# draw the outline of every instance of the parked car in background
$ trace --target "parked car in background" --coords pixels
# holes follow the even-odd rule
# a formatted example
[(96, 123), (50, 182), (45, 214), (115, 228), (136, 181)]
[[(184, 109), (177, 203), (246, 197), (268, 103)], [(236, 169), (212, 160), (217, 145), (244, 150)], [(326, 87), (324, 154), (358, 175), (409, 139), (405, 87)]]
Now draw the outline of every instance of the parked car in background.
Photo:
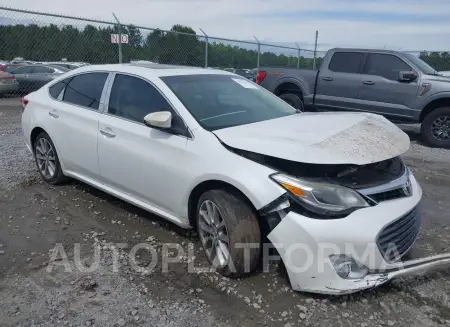
[(18, 91), (19, 86), (15, 76), (7, 72), (0, 71), (0, 95), (8, 94), (17, 93)]
[(6, 63), (2, 65), (0, 65), (0, 71), (9, 72), (10, 72), (24, 65), (22, 64), (16, 64)]
[(246, 78), (255, 82), (256, 81), (256, 77), (250, 70), (246, 69), (235, 69), (234, 73), (241, 76)]
[(69, 70), (71, 70), (87, 65), (86, 63), (67, 62), (62, 61), (60, 62), (45, 62), (46, 65), (57, 66), (65, 68)]
[(37, 90), (55, 78), (67, 72), (67, 69), (45, 65), (33, 64), (35, 65), (26, 65), (18, 68), (10, 72), (15, 76), (19, 85), (19, 93), (28, 93)]
[(232, 68), (223, 68), (223, 70), (231, 73), (235, 73), (236, 69)]
[(160, 216), (184, 228), (196, 228), (206, 256), (215, 269), (226, 277), (241, 277), (259, 268), (263, 242), (273, 242), (284, 262), (294, 290), (333, 294), (345, 294), (375, 287), (393, 278), (448, 264), (449, 254), (400, 262), (419, 235), (422, 191), (414, 176), (399, 156), (409, 149), (409, 137), (393, 124), (381, 116), (365, 113), (302, 113), (262, 88), (238, 75), (218, 70), (162, 65), (90, 65), (70, 72), (23, 98), (22, 128), (26, 143), (35, 158), (36, 166), (43, 180), (51, 184), (61, 183), (68, 177), (73, 177)]
[(416, 56), (401, 52), (382, 50), (348, 49), (332, 49), (325, 55), (320, 70), (268, 68), (261, 68), (257, 81), (262, 86), (277, 95), (296, 108), (315, 111), (346, 111), (369, 112), (382, 115), (394, 122), (403, 123), (422, 123), (421, 133), (425, 142), (431, 146), (450, 148), (450, 79), (441, 76), (438, 72)]

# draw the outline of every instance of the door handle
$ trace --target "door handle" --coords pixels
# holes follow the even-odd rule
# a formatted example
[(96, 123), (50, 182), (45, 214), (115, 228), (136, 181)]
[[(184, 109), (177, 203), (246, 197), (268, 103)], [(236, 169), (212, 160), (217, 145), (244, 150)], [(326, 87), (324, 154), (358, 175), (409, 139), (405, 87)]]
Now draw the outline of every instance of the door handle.
[(362, 83), (366, 85), (375, 85), (375, 82), (371, 81), (363, 81)]
[(327, 81), (333, 81), (333, 78), (331, 77), (322, 77), (322, 80)]
[(106, 129), (102, 129), (101, 128), (100, 133), (103, 135), (109, 138), (113, 138), (117, 135), (109, 128), (104, 128)]
[(52, 118), (58, 118), (59, 116), (57, 112), (55, 111), (50, 111), (49, 114)]

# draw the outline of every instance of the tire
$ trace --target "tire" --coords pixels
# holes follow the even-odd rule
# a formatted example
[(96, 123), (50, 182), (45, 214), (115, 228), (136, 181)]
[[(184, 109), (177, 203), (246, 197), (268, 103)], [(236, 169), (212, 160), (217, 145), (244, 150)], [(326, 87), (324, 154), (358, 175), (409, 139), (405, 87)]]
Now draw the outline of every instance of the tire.
[[(424, 119), (421, 126), (421, 134), (424, 142), (428, 145), (432, 147), (446, 148), (450, 149), (450, 107), (441, 107), (429, 113)], [(447, 127), (444, 127), (444, 133), (440, 138), (437, 134), (436, 129), (436, 123), (440, 120), (445, 122), (442, 125)]]
[[(37, 136), (34, 142), (33, 147), (33, 151), (35, 155), (35, 162), (42, 179), (47, 183), (55, 185), (60, 184), (66, 181), (67, 177), (63, 174), (60, 162), (57, 154), (56, 149), (51, 139), (47, 133), (41, 131)], [(46, 169), (43, 169), (45, 165)], [(45, 170), (48, 174), (43, 171)], [(49, 145), (51, 148), (50, 150)]]
[[(196, 215), (198, 233), (206, 256), (208, 260), (219, 273), (227, 277), (240, 277), (246, 274), (254, 272), (258, 267), (260, 261), (261, 245), (261, 235), (257, 217), (252, 207), (243, 199), (238, 195), (232, 194), (224, 190), (219, 189), (207, 191), (203, 194), (198, 201)], [(225, 264), (221, 262), (217, 250), (215, 252), (217, 256), (211, 255), (212, 244), (209, 243), (204, 236), (208, 234), (204, 230), (206, 221), (202, 216), (200, 212), (206, 210), (211, 203), (215, 205), (219, 215), (225, 226), (225, 231), (229, 241), (227, 249), (229, 254)], [(247, 259), (245, 256), (246, 249), (237, 247), (238, 244), (252, 244)], [(215, 234), (218, 239), (222, 239), (223, 234), (221, 230)], [(205, 226), (211, 228), (212, 225)], [(213, 235), (210, 239), (214, 239)]]
[(302, 101), (301, 97), (296, 94), (288, 93), (284, 93), (279, 96), (279, 98), (280, 98), (295, 108), (301, 110), (299, 111), (304, 111), (303, 101)]

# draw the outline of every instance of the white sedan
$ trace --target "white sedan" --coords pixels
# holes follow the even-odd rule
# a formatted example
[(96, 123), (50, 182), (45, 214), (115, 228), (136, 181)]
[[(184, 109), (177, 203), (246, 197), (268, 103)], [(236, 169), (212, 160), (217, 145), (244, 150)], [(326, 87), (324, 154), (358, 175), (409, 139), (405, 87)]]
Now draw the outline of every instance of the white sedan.
[(266, 245), (273, 244), (285, 265), (293, 288), (302, 291), (335, 294), (349, 293), (376, 286), (392, 278), (449, 263), (450, 257), (446, 255), (405, 262), (399, 260), (411, 248), (419, 233), (421, 188), (399, 156), (409, 148), (409, 137), (381, 116), (358, 113), (301, 113), (261, 87), (237, 75), (219, 70), (136, 63), (127, 65), (86, 66), (69, 72), (23, 99), (22, 125), (26, 143), (33, 155), (42, 178), (48, 183), (59, 184), (68, 177), (75, 178), (158, 215), (184, 228), (197, 228), (207, 259), (222, 275), (236, 277), (257, 270), (261, 259), (270, 256)]

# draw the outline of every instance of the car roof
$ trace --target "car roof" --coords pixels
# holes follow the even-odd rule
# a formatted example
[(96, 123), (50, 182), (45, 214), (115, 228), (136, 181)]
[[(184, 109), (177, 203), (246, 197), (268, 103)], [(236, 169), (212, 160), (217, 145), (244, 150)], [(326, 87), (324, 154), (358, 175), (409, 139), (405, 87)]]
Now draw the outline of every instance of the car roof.
[(74, 72), (107, 71), (129, 73), (129, 74), (144, 75), (155, 77), (186, 75), (203, 75), (207, 74), (234, 75), (234, 74), (221, 70), (209, 68), (205, 68), (182, 66), (160, 64), (148, 63), (134, 63), (130, 64), (117, 64), (95, 65), (83, 66), (71, 72)]
[(355, 48), (334, 48), (329, 50), (329, 51), (340, 52), (374, 52), (379, 53), (394, 54), (403, 53), (400, 51), (398, 51), (386, 49), (373, 49)]

